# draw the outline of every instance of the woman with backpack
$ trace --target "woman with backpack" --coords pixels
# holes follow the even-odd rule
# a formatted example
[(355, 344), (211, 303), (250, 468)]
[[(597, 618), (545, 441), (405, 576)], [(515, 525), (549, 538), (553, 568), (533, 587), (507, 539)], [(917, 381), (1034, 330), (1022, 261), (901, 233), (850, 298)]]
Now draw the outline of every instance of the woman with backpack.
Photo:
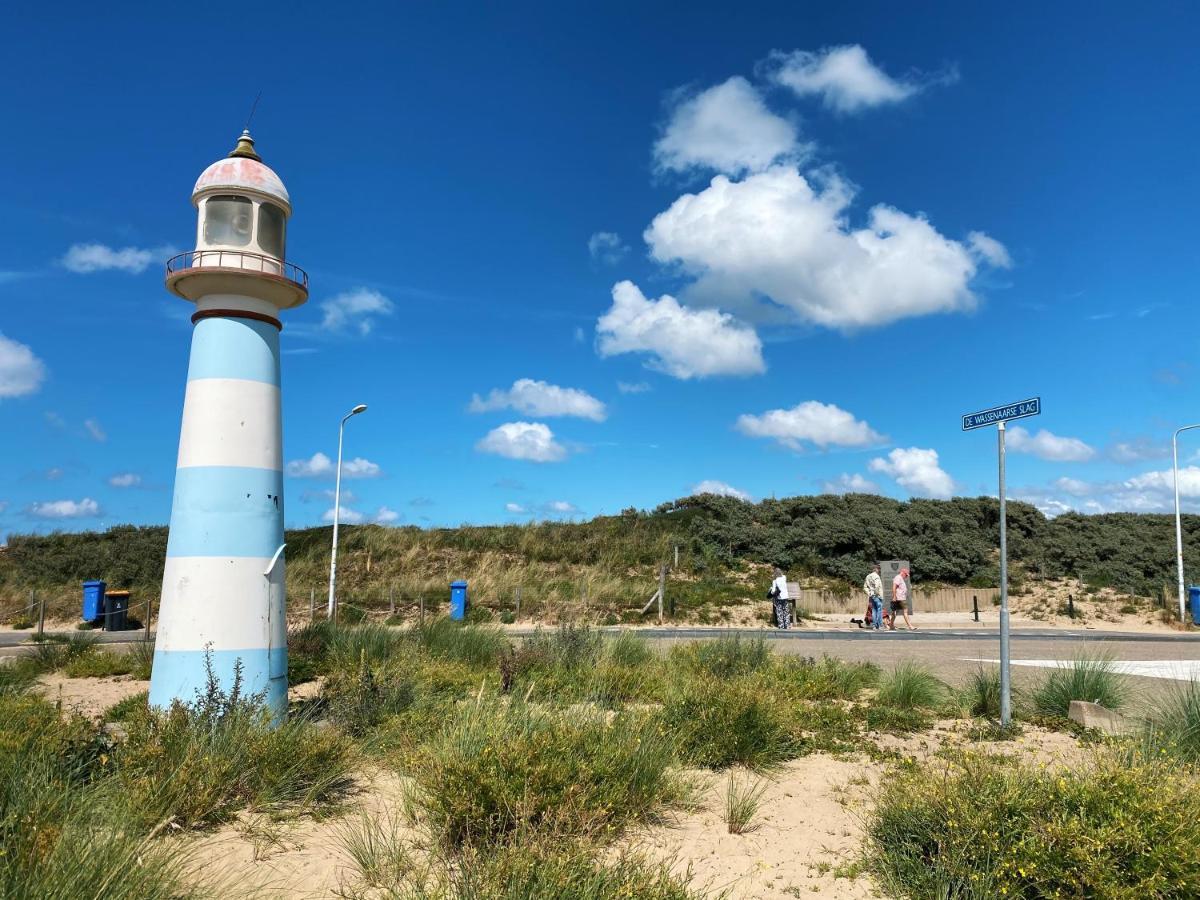
[(775, 619), (778, 628), (785, 630), (790, 629), (791, 621), (788, 588), (786, 577), (782, 569), (777, 567), (774, 571), (774, 578), (769, 593), (769, 597), (772, 601)]

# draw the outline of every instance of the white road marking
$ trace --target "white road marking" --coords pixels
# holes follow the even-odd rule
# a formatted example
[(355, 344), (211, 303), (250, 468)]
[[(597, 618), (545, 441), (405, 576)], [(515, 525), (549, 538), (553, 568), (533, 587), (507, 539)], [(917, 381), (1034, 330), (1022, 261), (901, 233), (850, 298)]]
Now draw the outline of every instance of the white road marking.
[[(1200, 680), (1200, 660), (1167, 660), (1137, 661), (1115, 660), (1111, 663), (1113, 671), (1124, 674), (1163, 679), (1188, 681), (1193, 680)], [(1012, 659), (1010, 664), (1017, 666), (1048, 668), (1071, 668), (1074, 664), (1073, 660), (1055, 660), (1051, 659), (1027, 660)], [(960, 661), (987, 663), (998, 665), (1000, 660), (991, 659), (961, 658)]]

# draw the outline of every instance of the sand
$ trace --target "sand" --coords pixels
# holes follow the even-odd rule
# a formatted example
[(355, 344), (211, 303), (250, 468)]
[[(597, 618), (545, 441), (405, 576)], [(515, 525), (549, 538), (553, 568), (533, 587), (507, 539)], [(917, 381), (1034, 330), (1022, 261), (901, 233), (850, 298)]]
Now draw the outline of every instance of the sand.
[(38, 679), (39, 691), (49, 700), (62, 703), (64, 709), (79, 713), (97, 722), (109, 708), (127, 697), (149, 690), (150, 681), (134, 679), (130, 676), (120, 676), (101, 678), (69, 678), (59, 672), (42, 675)]
[(228, 887), (227, 895), (313, 900), (343, 896), (356, 879), (357, 870), (344, 845), (346, 833), (364, 814), (378, 821), (392, 821), (407, 844), (416, 837), (402, 825), (401, 809), (404, 780), (393, 773), (377, 772), (356, 774), (357, 792), (340, 815), (319, 820), (301, 818), (279, 821), (264, 815), (246, 815), (210, 834), (176, 837), (201, 880), (214, 876), (220, 885)]
[[(715, 893), (728, 891), (731, 898), (793, 898), (815, 894), (832, 898), (864, 898), (873, 896), (869, 880), (836, 877), (835, 869), (856, 859), (862, 843), (861, 812), (883, 770), (877, 765), (841, 760), (818, 754), (789, 763), (767, 781), (754, 831), (739, 835), (729, 834), (723, 813), (729, 775), (700, 772), (690, 774), (707, 785), (701, 796), (702, 810), (682, 816), (675, 825), (658, 827), (630, 838), (624, 846), (645, 852), (651, 859), (670, 860), (676, 873), (692, 872), (692, 886)], [(733, 773), (738, 782), (755, 781), (757, 776), (739, 769)]]

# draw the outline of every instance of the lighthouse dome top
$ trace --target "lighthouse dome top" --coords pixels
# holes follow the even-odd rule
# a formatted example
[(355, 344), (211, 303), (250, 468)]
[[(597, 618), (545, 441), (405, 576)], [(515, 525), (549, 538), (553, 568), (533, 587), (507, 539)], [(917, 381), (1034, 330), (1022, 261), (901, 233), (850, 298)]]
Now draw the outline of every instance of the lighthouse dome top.
[(243, 131), (234, 150), (227, 157), (213, 163), (205, 169), (195, 184), (192, 196), (193, 203), (197, 203), (200, 195), (218, 191), (249, 192), (265, 196), (281, 203), (287, 212), (291, 211), (289, 194), (282, 181), (274, 171), (264, 164), (254, 148), (254, 142), (248, 131)]

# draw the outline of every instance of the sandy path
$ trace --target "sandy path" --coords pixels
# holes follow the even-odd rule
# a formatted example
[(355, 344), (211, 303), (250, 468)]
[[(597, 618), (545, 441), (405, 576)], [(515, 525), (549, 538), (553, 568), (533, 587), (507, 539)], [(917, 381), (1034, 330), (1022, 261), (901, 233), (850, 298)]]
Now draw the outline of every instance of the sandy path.
[[(682, 816), (676, 824), (653, 828), (629, 840), (627, 847), (645, 852), (651, 859), (671, 859), (676, 872), (692, 871), (692, 886), (717, 893), (724, 891), (737, 900), (788, 898), (816, 895), (832, 898), (864, 898), (872, 896), (869, 879), (835, 878), (833, 867), (853, 861), (859, 850), (862, 832), (857, 813), (882, 770), (877, 767), (815, 755), (789, 763), (769, 780), (756, 820), (760, 827), (748, 834), (730, 835), (723, 818), (728, 776), (702, 772), (691, 774), (707, 784), (700, 797), (701, 810)], [(738, 769), (735, 775), (739, 782), (753, 781), (756, 776)]]

